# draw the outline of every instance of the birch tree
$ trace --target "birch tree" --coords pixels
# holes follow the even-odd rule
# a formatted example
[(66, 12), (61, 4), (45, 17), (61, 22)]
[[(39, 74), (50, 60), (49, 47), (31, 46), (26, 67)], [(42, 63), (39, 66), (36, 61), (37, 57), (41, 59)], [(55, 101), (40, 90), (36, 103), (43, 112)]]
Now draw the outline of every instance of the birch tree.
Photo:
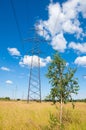
[(63, 60), (65, 59), (62, 59), (58, 53), (59, 52), (56, 52), (48, 68), (48, 71), (46, 75), (49, 79), (50, 84), (51, 82), (52, 87), (50, 92), (50, 96), (55, 104), (56, 100), (58, 100), (60, 103), (60, 124), (62, 124), (62, 120), (63, 108), (63, 103), (67, 102), (70, 99), (72, 99), (72, 94), (77, 94), (78, 90), (79, 90), (78, 79), (73, 77), (75, 76), (74, 75), (76, 71), (76, 69), (69, 68), (66, 64), (67, 63)]

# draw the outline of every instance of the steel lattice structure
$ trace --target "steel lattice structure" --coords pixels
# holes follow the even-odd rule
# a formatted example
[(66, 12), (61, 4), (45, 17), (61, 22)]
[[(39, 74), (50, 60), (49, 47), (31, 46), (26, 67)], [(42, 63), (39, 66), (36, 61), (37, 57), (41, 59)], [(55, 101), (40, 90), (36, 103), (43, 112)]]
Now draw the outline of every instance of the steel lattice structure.
[[(38, 34), (37, 36), (36, 34), (34, 38), (30, 38), (29, 41), (33, 41), (34, 45), (33, 44), (33, 49), (31, 51), (31, 56), (32, 54), (31, 61), (30, 72), (29, 81), (28, 92), (28, 96), (27, 100), (28, 102), (31, 101), (36, 100), (41, 102), (41, 86), (40, 71), (40, 57), (39, 59), (40, 55), (40, 43), (44, 41), (42, 40), (38, 37)], [(34, 58), (35, 56), (36, 58), (37, 59)]]

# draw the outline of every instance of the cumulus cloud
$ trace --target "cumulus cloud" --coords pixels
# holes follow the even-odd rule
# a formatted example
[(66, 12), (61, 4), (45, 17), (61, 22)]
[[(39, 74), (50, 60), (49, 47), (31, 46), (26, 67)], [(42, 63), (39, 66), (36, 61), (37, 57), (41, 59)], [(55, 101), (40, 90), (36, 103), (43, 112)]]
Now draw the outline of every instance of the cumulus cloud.
[(69, 44), (69, 48), (71, 48), (78, 51), (82, 53), (86, 53), (86, 43), (80, 44), (82, 43), (78, 43), (72, 42)]
[(52, 45), (53, 49), (57, 50), (61, 52), (64, 52), (64, 49), (66, 49), (66, 45), (67, 43), (64, 37), (63, 38), (63, 34), (59, 34), (57, 35), (54, 37), (53, 37), (51, 45)]
[(86, 75), (83, 75), (83, 78), (86, 79)]
[[(58, 50), (62, 52), (66, 49), (67, 42), (64, 36), (65, 33), (71, 34), (75, 34), (73, 35), (77, 37), (75, 38), (80, 38), (81, 34), (83, 37), (84, 32), (83, 27), (82, 29), (79, 17), (79, 13), (81, 13), (83, 18), (86, 18), (86, 0), (69, 0), (67, 1), (61, 5), (58, 2), (56, 3), (51, 2), (48, 7), (48, 19), (46, 20), (39, 20), (39, 24), (37, 25), (36, 25), (39, 29), (40, 30), (44, 30), (44, 33), (43, 33), (40, 31), (37, 32), (47, 40), (51, 40), (51, 44), (53, 48), (53, 49)], [(58, 41), (58, 38), (61, 33), (61, 35), (63, 34), (62, 38), (61, 37)], [(62, 39), (65, 39), (63, 41), (62, 43)]]
[(80, 1), (79, 12), (80, 10), (84, 18), (86, 18), (86, 0), (78, 0)]
[(0, 69), (4, 71), (10, 71), (10, 69), (6, 67), (2, 66)]
[(69, 63), (67, 61), (66, 66), (69, 66)]
[(5, 83), (8, 84), (12, 84), (14, 83), (10, 80), (6, 80)]
[[(45, 58), (41, 58), (37, 56), (35, 54), (33, 57), (33, 67), (37, 67), (38, 66), (38, 62), (39, 58), (40, 58), (40, 65), (41, 67), (45, 67), (51, 60), (50, 56), (49, 56)], [(33, 56), (25, 55), (21, 60), (19, 63), (21, 66), (30, 66), (31, 65), (32, 57)]]
[(10, 55), (15, 56), (20, 56), (20, 53), (17, 48), (7, 48), (7, 49), (10, 54)]
[(86, 56), (81, 56), (80, 58), (80, 56), (76, 58), (74, 62), (76, 64), (80, 66), (82, 66), (86, 67)]

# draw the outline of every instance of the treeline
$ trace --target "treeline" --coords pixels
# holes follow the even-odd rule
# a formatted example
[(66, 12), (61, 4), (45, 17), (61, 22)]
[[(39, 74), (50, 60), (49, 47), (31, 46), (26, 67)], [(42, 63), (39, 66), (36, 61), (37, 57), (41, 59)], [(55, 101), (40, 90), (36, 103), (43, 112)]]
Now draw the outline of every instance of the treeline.
[(0, 97), (0, 100), (10, 101), (11, 100), (10, 97)]
[(75, 102), (86, 102), (86, 99), (75, 99), (77, 100), (72, 100)]
[[(86, 104), (86, 98), (84, 99), (73, 99), (72, 101), (70, 100), (66, 101), (69, 102), (85, 102)], [(52, 99), (49, 99), (45, 98), (44, 101), (48, 102), (52, 102)], [(55, 100), (55, 102), (59, 102), (59, 100)]]
[(14, 101), (12, 100), (20, 101), (22, 99), (12, 99), (9, 97), (0, 97), (0, 100), (5, 101)]
[[(67, 101), (69, 102), (73, 102), (71, 101), (75, 102), (85, 102), (86, 104), (86, 98), (84, 99), (73, 99), (72, 101), (70, 100)], [(12, 101), (14, 99), (10, 99), (10, 97), (0, 97), (0, 100), (7, 101)], [(52, 102), (52, 99), (46, 98), (43, 100), (42, 101), (48, 102)], [(15, 100), (20, 101), (22, 99), (17, 99)], [(59, 102), (59, 100), (56, 100), (56, 102)], [(39, 102), (38, 99), (37, 102)], [(26, 101), (25, 99), (24, 101)]]

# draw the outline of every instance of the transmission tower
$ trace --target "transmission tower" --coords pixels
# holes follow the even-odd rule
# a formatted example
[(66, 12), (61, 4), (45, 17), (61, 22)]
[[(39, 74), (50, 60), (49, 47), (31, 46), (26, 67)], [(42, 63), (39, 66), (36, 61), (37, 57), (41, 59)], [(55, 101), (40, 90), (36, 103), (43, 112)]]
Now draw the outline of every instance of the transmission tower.
[(32, 56), (31, 59), (30, 73), (29, 78), (28, 94), (28, 98), (27, 99), (28, 103), (30, 101), (36, 100), (41, 102), (41, 86), (40, 71), (40, 57), (39, 59), (41, 51), (40, 50), (40, 43), (44, 41), (38, 37), (40, 36), (38, 36), (35, 32), (35, 37), (34, 37), (27, 39), (33, 43), (33, 47), (31, 51), (30, 51)]

